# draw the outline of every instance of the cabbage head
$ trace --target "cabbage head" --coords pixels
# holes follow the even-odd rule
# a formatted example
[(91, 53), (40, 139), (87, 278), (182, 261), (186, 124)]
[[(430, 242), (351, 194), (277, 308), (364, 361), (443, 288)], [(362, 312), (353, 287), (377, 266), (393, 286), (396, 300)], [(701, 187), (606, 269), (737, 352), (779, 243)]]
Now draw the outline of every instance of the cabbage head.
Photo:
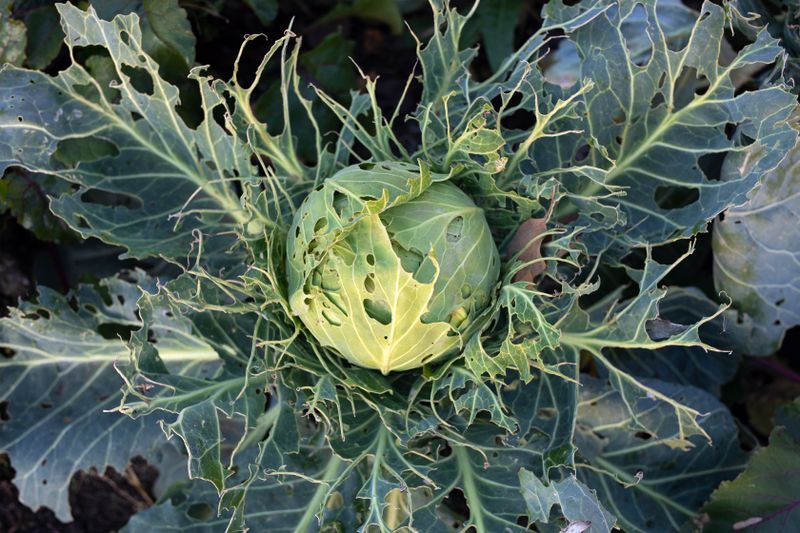
[(309, 194), (296, 213), (286, 246), (290, 308), (322, 346), (330, 347), (354, 364), (386, 373), (415, 368), (459, 350), (466, 332), (477, 326), (490, 304), (500, 268), (498, 252), (482, 209), (444, 175), (433, 174), (426, 167), (396, 162), (364, 163), (342, 169)]

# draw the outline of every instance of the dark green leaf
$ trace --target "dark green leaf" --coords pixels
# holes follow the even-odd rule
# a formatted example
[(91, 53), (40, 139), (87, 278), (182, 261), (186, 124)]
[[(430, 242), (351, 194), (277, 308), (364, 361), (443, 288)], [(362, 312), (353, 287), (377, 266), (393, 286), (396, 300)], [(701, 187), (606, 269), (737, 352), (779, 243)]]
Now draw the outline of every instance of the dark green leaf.
[[(634, 376), (659, 379), (675, 383), (694, 386), (718, 395), (721, 386), (732, 379), (738, 367), (739, 357), (733, 354), (710, 351), (699, 346), (669, 346), (655, 350), (618, 348), (608, 351), (608, 358), (616, 367)], [(716, 313), (719, 306), (697, 289), (670, 288), (659, 306), (659, 316), (664, 317), (671, 324), (676, 323), (680, 326), (675, 333), (685, 332), (686, 324), (693, 324)], [(728, 348), (732, 342), (728, 331), (736, 327), (736, 317), (725, 314), (700, 328), (700, 338), (709, 345), (719, 348)]]
[(246, 5), (255, 13), (262, 25), (266, 26), (270, 24), (275, 18), (277, 16), (279, 7), (278, 0), (245, 0)]
[(21, 169), (13, 169), (7, 171), (0, 181), (0, 212), (8, 210), (21, 226), (33, 232), (37, 238), (47, 242), (68, 242), (76, 240), (77, 235), (68, 228), (65, 223), (55, 216), (49, 209), (50, 197), (57, 196), (70, 190), (70, 183), (50, 175), (31, 173)]
[[(708, 221), (731, 204), (741, 203), (763, 174), (776, 166), (795, 142), (796, 134), (789, 121), (796, 103), (794, 97), (782, 87), (776, 86), (737, 94), (732, 76), (739, 69), (780, 60), (784, 51), (765, 30), (724, 67), (720, 67), (720, 43), (724, 38), (725, 18), (723, 8), (705, 2), (685, 47), (670, 50), (664, 37), (654, 2), (644, 7), (633, 2), (623, 2), (576, 31), (570, 38), (583, 58), (580, 77), (592, 79), (596, 87), (585, 95), (586, 117), (583, 126), (591, 138), (585, 138), (584, 145), (592, 147), (587, 156), (587, 164), (607, 168), (603, 184), (625, 187), (625, 196), (615, 199), (626, 218), (624, 240), (634, 243), (661, 243), (689, 236), (703, 229)], [(704, 153), (738, 152), (747, 162), (739, 176), (728, 181), (717, 181), (715, 176), (706, 176), (699, 160)], [(615, 29), (637, 11), (645, 11), (648, 34), (656, 43), (646, 61), (637, 57), (622, 33)], [(738, 124), (743, 134), (756, 142), (751, 142), (740, 135), (729, 140), (724, 128)], [(692, 90), (686, 91), (681, 81), (686, 75), (699, 78)], [(580, 193), (586, 195), (601, 189), (598, 185), (591, 185)], [(546, 143), (540, 147), (544, 150), (553, 148)], [(531, 154), (538, 165), (537, 151)]]
[[(237, 140), (216, 123), (211, 114), (224, 103), (209, 80), (196, 71), (193, 75), (203, 94), (205, 119), (196, 130), (188, 127), (177, 114), (178, 90), (159, 77), (159, 66), (143, 52), (137, 15), (118, 16), (111, 23), (66, 4), (60, 6), (69, 46), (106, 46), (117, 70), (121, 101), (107, 101), (87, 71), (76, 63), (53, 78), (42, 73), (7, 67), (0, 73), (0, 114), (5, 138), (0, 149), (0, 167), (21, 166), (33, 172), (49, 173), (79, 185), (79, 189), (52, 200), (51, 209), (85, 237), (94, 236), (110, 243), (127, 247), (131, 256), (142, 257), (160, 254), (169, 257), (186, 257), (202, 232), (208, 234), (199, 252), (212, 254), (214, 236), (235, 221), (246, 220), (231, 182), (237, 176), (253, 176), (248, 154)], [(71, 155), (92, 156), (72, 168), (53, 157), (69, 138)], [(99, 154), (91, 147), (99, 143), (115, 148)], [(137, 79), (149, 81), (150, 87), (137, 87)], [(104, 193), (90, 201), (86, 194)]]
[[(116, 278), (103, 281), (97, 289), (82, 285), (74, 294), (75, 308), (68, 298), (49, 289), (40, 288), (37, 303), (25, 302), (8, 317), (0, 320), (0, 347), (8, 351), (0, 360), (0, 398), (8, 415), (0, 424), (0, 449), (9, 453), (16, 475), (14, 482), (19, 488), (21, 501), (32, 508), (50, 507), (63, 522), (71, 517), (68, 497), (71, 476), (77, 471), (94, 467), (101, 471), (108, 465), (122, 471), (133, 456), (141, 455), (157, 465), (163, 460), (180, 460), (172, 447), (164, 438), (158, 423), (160, 416), (134, 421), (116, 412), (105, 412), (119, 407), (121, 381), (115, 367), (127, 364), (129, 353), (123, 339), (141, 325), (135, 311), (141, 287), (149, 284), (139, 271), (131, 282)], [(192, 349), (161, 331), (153, 333), (166, 351), (165, 362), (171, 366), (193, 357)]]
[(27, 40), (25, 24), (21, 21), (12, 19), (9, 13), (5, 12), (0, 12), (0, 64), (7, 63), (17, 65), (21, 65), (26, 58), (25, 53)]
[(704, 507), (703, 532), (719, 532), (735, 530), (757, 533), (779, 533), (797, 530), (800, 526), (800, 478), (796, 474), (800, 468), (800, 399), (782, 409), (776, 421), (776, 427), (770, 435), (769, 445), (756, 451), (742, 474), (734, 480), (723, 483), (711, 496), (710, 502)]
[(521, 9), (525, 3), (521, 0), (494, 0), (496, 1), (482, 3), (478, 8), (473, 19), (474, 23), (478, 25), (481, 37), (490, 66), (493, 70), (497, 70), (505, 59), (513, 53), (514, 37), (514, 29), (516, 28)]
[(46, 5), (32, 10), (25, 15), (25, 24), (27, 28), (27, 44), (26, 51), (27, 57), (26, 64), (36, 69), (44, 69), (58, 56), (63, 44), (64, 34), (59, 23), (59, 15), (54, 5)]
[(142, 8), (153, 34), (169, 48), (184, 58), (187, 65), (193, 66), (195, 57), (195, 46), (196, 40), (184, 9), (180, 7), (178, 0), (143, 0)]
[(578, 478), (587, 485), (596, 489), (601, 502), (618, 519), (620, 527), (626, 531), (671, 531), (690, 526), (695, 515), (713, 490), (721, 481), (733, 478), (744, 467), (746, 456), (740, 447), (737, 428), (728, 410), (707, 393), (698, 389), (656, 381), (646, 382), (650, 387), (703, 413), (698, 423), (711, 438), (711, 443), (698, 436), (691, 437), (692, 449), (681, 450), (669, 444), (679, 436), (680, 429), (668, 412), (669, 406), (645, 397), (638, 399), (641, 417), (646, 418), (645, 425), (656, 428), (656, 434), (641, 431), (640, 426), (629, 414), (621, 396), (598, 380), (583, 377), (576, 435), (579, 453), (587, 463), (578, 463)]

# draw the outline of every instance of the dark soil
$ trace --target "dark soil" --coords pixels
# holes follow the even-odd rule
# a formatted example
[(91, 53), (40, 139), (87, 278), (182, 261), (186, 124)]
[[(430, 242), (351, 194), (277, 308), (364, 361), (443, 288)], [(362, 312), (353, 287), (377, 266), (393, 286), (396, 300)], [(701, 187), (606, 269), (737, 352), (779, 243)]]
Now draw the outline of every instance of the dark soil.
[(6, 455), (0, 455), (0, 531), (7, 533), (103, 533), (118, 530), (126, 524), (132, 514), (154, 504), (152, 490), (159, 473), (142, 458), (134, 458), (122, 474), (109, 467), (102, 475), (94, 469), (76, 474), (70, 483), (69, 498), (74, 521), (65, 524), (59, 521), (50, 509), (42, 508), (34, 511), (19, 502), (17, 489), (12, 482), (14, 472)]

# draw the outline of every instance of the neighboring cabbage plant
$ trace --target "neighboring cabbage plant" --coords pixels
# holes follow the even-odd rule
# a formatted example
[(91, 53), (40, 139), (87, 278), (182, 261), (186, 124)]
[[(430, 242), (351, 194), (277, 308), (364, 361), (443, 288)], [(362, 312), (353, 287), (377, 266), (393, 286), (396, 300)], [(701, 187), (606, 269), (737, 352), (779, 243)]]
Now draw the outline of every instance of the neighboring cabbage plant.
[(297, 213), (289, 233), (288, 256), (290, 307), (320, 343), (335, 349), (352, 363), (386, 373), (419, 367), (463, 348), (463, 334), (476, 329), (490, 302), (500, 271), (499, 256), (483, 212), (469, 197), (443, 175), (433, 176), (423, 163), (418, 166), (401, 163), (362, 163), (342, 169), (307, 196)]

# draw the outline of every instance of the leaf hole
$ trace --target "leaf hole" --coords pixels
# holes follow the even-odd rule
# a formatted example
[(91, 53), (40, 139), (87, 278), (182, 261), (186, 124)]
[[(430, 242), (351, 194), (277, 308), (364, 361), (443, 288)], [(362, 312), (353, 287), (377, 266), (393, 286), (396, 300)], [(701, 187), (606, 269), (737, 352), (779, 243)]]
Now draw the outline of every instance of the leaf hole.
[(153, 80), (149, 72), (145, 69), (128, 65), (122, 65), (121, 70), (122, 72), (128, 79), (133, 88), (140, 93), (146, 94), (150, 96), (154, 96), (154, 85)]
[(334, 191), (332, 201), (333, 207), (338, 217), (341, 218), (344, 211), (348, 204), (347, 197), (342, 193), (338, 191)]
[(59, 161), (71, 167), (75, 167), (79, 163), (85, 163), (97, 161), (109, 157), (117, 157), (120, 153), (118, 147), (113, 143), (105, 139), (98, 137), (85, 137), (81, 138), (73, 138), (60, 140), (57, 144), (53, 157)]
[(328, 222), (326, 217), (321, 217), (323, 218), (318, 219), (315, 224), (313, 230), (315, 234), (319, 234), (324, 232), (327, 228), (328, 226)]
[(0, 422), (6, 422), (10, 419), (10, 415), (8, 411), (8, 403), (7, 401), (3, 401), (1, 402), (0, 403)]
[(574, 157), (575, 162), (581, 162), (585, 161), (588, 157), (590, 152), (590, 147), (587, 143), (579, 147), (576, 151)]
[(649, 440), (651, 439), (653, 435), (649, 432), (643, 431), (638, 431), (633, 435), (637, 438), (644, 440)]
[(724, 153), (709, 153), (703, 155), (698, 158), (698, 166), (708, 180), (719, 181), (721, 176), (722, 168), (726, 154)]
[(650, 109), (654, 109), (663, 104), (666, 102), (663, 93), (659, 91), (651, 98), (650, 105)]
[(733, 141), (738, 128), (738, 124), (734, 123), (726, 123), (724, 130), (726, 137), (729, 141)]
[(696, 202), (699, 198), (699, 192), (696, 188), (692, 188), (679, 186), (657, 186), (654, 196), (654, 200), (661, 209), (671, 210), (684, 208)]
[(392, 311), (388, 304), (385, 300), (381, 300), (363, 299), (363, 306), (366, 314), (371, 318), (384, 325), (390, 324), (392, 320)]
[(458, 242), (462, 236), (464, 220), (462, 216), (458, 216), (451, 220), (446, 229), (446, 241), (453, 243)]
[(141, 199), (131, 194), (106, 191), (98, 189), (88, 189), (81, 194), (81, 201), (86, 203), (100, 205), (110, 207), (123, 207), (132, 210), (137, 210), (142, 208), (144, 204)]
[(452, 453), (452, 449), (449, 444), (450, 443), (445, 442), (439, 447), (438, 452), (439, 456), (442, 457), (449, 457)]
[(364, 280), (364, 284), (365, 290), (370, 293), (373, 293), (375, 289), (375, 285), (374, 278), (373, 274), (370, 274), (366, 276)]
[(195, 503), (190, 505), (186, 512), (187, 515), (192, 518), (199, 521), (207, 521), (214, 517), (214, 512), (212, 508), (209, 504), (205, 503)]
[(112, 323), (101, 323), (97, 329), (98, 333), (105, 339), (112, 340), (122, 339), (127, 342), (131, 337), (132, 333), (141, 327), (137, 325), (127, 325)]

